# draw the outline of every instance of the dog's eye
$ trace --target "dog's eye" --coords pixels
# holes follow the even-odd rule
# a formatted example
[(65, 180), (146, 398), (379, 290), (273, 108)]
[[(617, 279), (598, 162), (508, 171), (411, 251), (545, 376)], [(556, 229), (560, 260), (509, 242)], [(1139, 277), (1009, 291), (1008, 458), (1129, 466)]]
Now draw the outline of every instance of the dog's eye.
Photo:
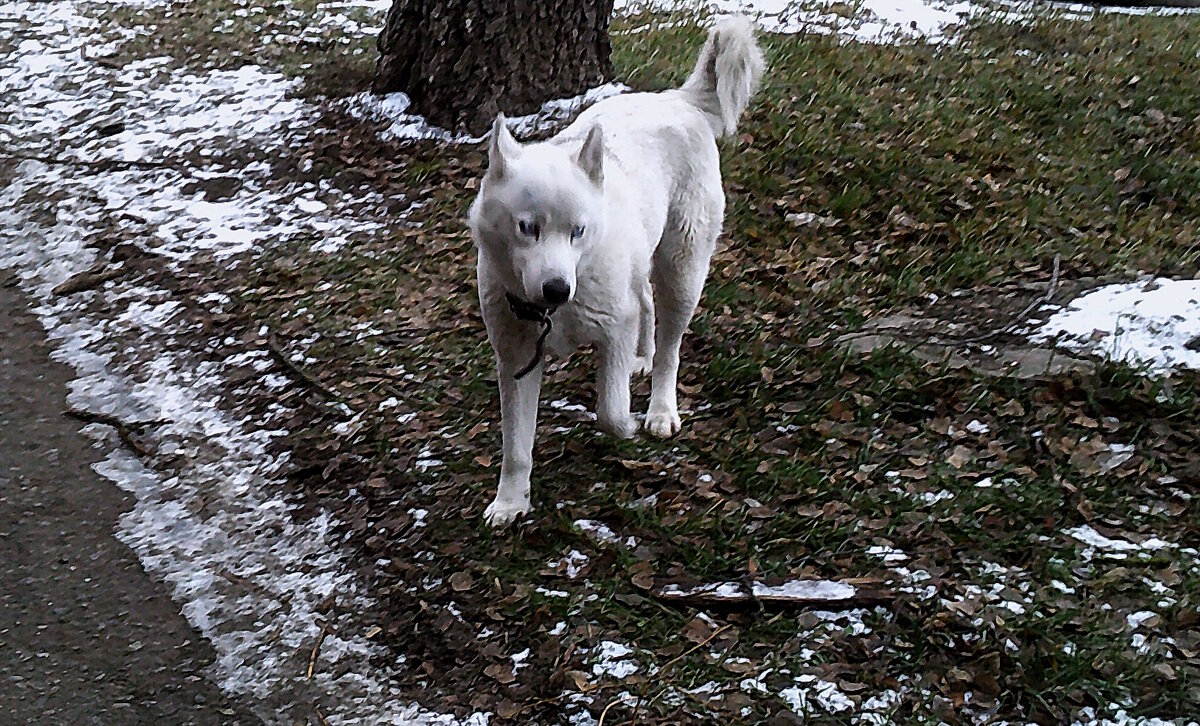
[(527, 222), (521, 219), (518, 223), (519, 230), (523, 235), (534, 238), (535, 240), (539, 238), (540, 234), (540, 225), (535, 222)]
[(583, 235), (585, 230), (583, 226), (579, 225), (572, 228), (571, 235), (572, 240), (576, 240), (580, 239)]

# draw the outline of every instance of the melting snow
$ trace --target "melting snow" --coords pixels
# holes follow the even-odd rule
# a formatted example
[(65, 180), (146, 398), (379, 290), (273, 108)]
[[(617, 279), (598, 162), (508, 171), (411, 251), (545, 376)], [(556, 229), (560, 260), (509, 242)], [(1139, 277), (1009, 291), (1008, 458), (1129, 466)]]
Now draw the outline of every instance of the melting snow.
[[(804, 4), (791, 0), (708, 0), (695, 5), (705, 7), (717, 14), (744, 14), (753, 18), (765, 31), (783, 33), (811, 32), (828, 34), (832, 33), (868, 42), (887, 42), (908, 38), (923, 38), (935, 42), (943, 39), (947, 28), (959, 24), (977, 7), (967, 2), (924, 2), (920, 0), (865, 0), (854, 5), (853, 17), (846, 18), (846, 7), (830, 0)], [(665, 0), (642, 2), (635, 0), (616, 0), (617, 8), (651, 7), (668, 10), (678, 7), (678, 3)]]
[(574, 521), (575, 527), (599, 542), (605, 544), (621, 544), (627, 549), (635, 549), (638, 544), (638, 539), (633, 536), (627, 536), (623, 542), (605, 523), (595, 520), (585, 520)]
[[(962, 24), (971, 17), (992, 14), (997, 17), (1029, 17), (1029, 3), (999, 0), (998, 7), (990, 7), (979, 2), (934, 0), (865, 0), (847, 5), (839, 0), (813, 0), (809, 2), (794, 0), (702, 0), (689, 5), (707, 9), (715, 14), (743, 14), (751, 17), (767, 32), (834, 34), (863, 42), (887, 43), (916, 39), (936, 43), (948, 40), (952, 28)], [(1198, 12), (1195, 8), (1166, 9), (1106, 7), (1073, 4), (1056, 8), (1067, 18), (1085, 20), (1100, 12), (1143, 14), (1153, 13), (1178, 14)], [(681, 7), (677, 0), (616, 0), (617, 10), (634, 11), (645, 8), (669, 11)], [(653, 27), (669, 27), (671, 23), (660, 23)], [(636, 27), (635, 32), (652, 26)]]
[(781, 690), (780, 695), (792, 710), (801, 716), (812, 712), (812, 703), (831, 714), (853, 709), (854, 703), (839, 688), (837, 684), (809, 675), (802, 675), (797, 678), (799, 685)]
[(547, 563), (547, 566), (555, 570), (562, 568), (568, 579), (576, 579), (581, 573), (583, 568), (589, 563), (589, 558), (584, 554), (573, 548), (568, 554), (559, 560), (552, 560)]
[(855, 587), (844, 583), (822, 580), (795, 580), (776, 586), (766, 586), (756, 582), (753, 588), (754, 595), (759, 598), (768, 597), (788, 597), (829, 600), (848, 599), (854, 597), (857, 591)]
[[(178, 453), (170, 473), (155, 472), (123, 449), (114, 448), (95, 469), (134, 496), (134, 507), (120, 518), (117, 536), (135, 551), (147, 571), (164, 580), (185, 616), (215, 648), (213, 675), (224, 690), (252, 698), (267, 722), (288, 722), (314, 698), (327, 705), (330, 724), (485, 724), (487, 713), (460, 720), (426, 711), (408, 701), (390, 681), (396, 664), (381, 666), (385, 651), (366, 637), (354, 614), (373, 607), (333, 536), (338, 525), (327, 512), (297, 520), (280, 494), (283, 459), (270, 455), (270, 442), (279, 432), (250, 426), (220, 409), (226, 375), (266, 354), (229, 356), (223, 340), (207, 341), (215, 360), (198, 359), (184, 338), (199, 334), (178, 302), (157, 287), (114, 281), (101, 289), (64, 297), (51, 294), (53, 287), (97, 262), (92, 235), (115, 232), (184, 275), (186, 262), (206, 251), (219, 260), (297, 235), (322, 241), (313, 248), (329, 250), (379, 226), (365, 211), (381, 199), (307, 182), (271, 189), (268, 162), (221, 161), (239, 150), (253, 158), (288, 143), (292, 134), (310, 132), (316, 109), (290, 97), (292, 82), (253, 66), (196, 75), (154, 58), (114, 69), (90, 60), (110, 39), (71, 2), (8, 2), (0, 5), (0, 36), (22, 40), (4, 59), (0, 93), (6, 100), (0, 127), (6, 153), (49, 160), (16, 163), (0, 192), (0, 264), (13, 268), (56, 348), (54, 356), (78, 371), (69, 396), (71, 405), (128, 419), (162, 421), (146, 431), (165, 451)], [(296, 654), (312, 648), (328, 598), (338, 600), (337, 632), (326, 637), (311, 681), (296, 666)], [(113, 446), (104, 426), (87, 429)]]
[(873, 546), (868, 549), (868, 554), (880, 557), (884, 564), (889, 564), (906, 561), (910, 558), (902, 551), (893, 547), (887, 546)]
[(605, 640), (600, 642), (593, 651), (596, 659), (592, 666), (592, 673), (597, 676), (609, 676), (619, 680), (627, 677), (638, 671), (640, 667), (636, 662), (629, 657), (634, 653), (628, 646), (612, 641)]
[(1070, 726), (1197, 726), (1197, 722), (1192, 719), (1185, 721), (1181, 719), (1175, 720), (1166, 720), (1158, 718), (1130, 717), (1124, 709), (1117, 704), (1111, 704), (1108, 709), (1112, 711), (1112, 717), (1101, 717), (1093, 707), (1086, 707), (1081, 709), (1077, 719)]
[(1127, 626), (1131, 629), (1137, 629), (1150, 620), (1157, 617), (1157, 613), (1150, 611), (1137, 611), (1126, 616)]
[(1095, 354), (1111, 359), (1148, 367), (1152, 372), (1163, 373), (1178, 368), (1200, 369), (1200, 297), (1200, 280), (1176, 280), (1157, 278), (1152, 280), (1108, 285), (1086, 293), (1057, 311), (1031, 333), (1030, 338), (1034, 342), (1056, 341), (1057, 345), (1071, 350)]
[[(769, 586), (759, 582), (753, 583), (752, 590), (753, 597), (766, 599), (773, 598), (788, 598), (818, 600), (844, 600), (854, 597), (857, 592), (855, 587), (846, 583), (824, 580), (798, 579), (778, 585)], [(735, 600), (748, 598), (749, 594), (741, 583), (732, 582), (706, 584), (688, 588), (681, 588), (673, 583), (662, 588), (662, 595), (682, 597), (701, 595), (714, 598)]]
[(1093, 549), (1111, 552), (1146, 551), (1152, 551), (1172, 546), (1171, 544), (1156, 537), (1151, 538), (1139, 544), (1126, 540), (1109, 538), (1099, 533), (1090, 525), (1084, 525), (1066, 530), (1066, 533)]

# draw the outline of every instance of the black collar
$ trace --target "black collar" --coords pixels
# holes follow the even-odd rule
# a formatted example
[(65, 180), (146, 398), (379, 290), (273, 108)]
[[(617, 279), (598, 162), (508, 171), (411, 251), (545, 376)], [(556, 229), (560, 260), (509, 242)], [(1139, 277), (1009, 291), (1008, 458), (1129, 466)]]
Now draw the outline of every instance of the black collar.
[(544, 355), (544, 343), (552, 327), (551, 316), (558, 307), (531, 303), (506, 291), (505, 296), (511, 311), (519, 320), (538, 323), (543, 328), (537, 340), (535, 353), (528, 364), (515, 374), (514, 379), (519, 380), (528, 374), (541, 363)]
[(511, 311), (520, 320), (541, 323), (549, 318), (556, 308), (550, 306), (531, 303), (507, 291), (505, 295)]

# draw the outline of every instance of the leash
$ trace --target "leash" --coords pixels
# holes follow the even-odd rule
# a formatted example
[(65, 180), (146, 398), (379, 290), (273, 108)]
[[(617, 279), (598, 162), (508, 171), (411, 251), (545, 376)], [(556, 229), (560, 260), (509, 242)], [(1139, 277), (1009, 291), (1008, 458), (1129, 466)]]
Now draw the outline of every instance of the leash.
[(538, 323), (542, 328), (540, 335), (537, 339), (535, 352), (528, 364), (515, 374), (514, 380), (519, 380), (528, 374), (542, 361), (544, 353), (544, 343), (552, 328), (551, 314), (556, 310), (556, 306), (546, 306), (534, 304), (521, 299), (511, 293), (505, 292), (506, 298), (511, 311), (519, 320)]

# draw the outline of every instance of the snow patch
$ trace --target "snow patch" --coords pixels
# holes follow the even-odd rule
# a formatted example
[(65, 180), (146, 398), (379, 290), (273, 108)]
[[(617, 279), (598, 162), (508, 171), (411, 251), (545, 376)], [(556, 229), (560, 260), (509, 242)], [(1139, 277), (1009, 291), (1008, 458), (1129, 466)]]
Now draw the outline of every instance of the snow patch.
[[(486, 137), (453, 132), (430, 124), (423, 116), (410, 113), (411, 100), (405, 93), (399, 92), (379, 96), (365, 91), (338, 102), (352, 117), (387, 125), (379, 134), (384, 140), (434, 140), (449, 143), (478, 144)], [(628, 87), (618, 83), (608, 83), (588, 90), (577, 96), (545, 102), (534, 114), (507, 118), (507, 125), (510, 131), (521, 138), (551, 131), (583, 109), (601, 100), (628, 91)]]
[[(373, 608), (335, 535), (339, 525), (327, 511), (297, 518), (282, 494), (284, 458), (271, 455), (272, 422), (288, 412), (277, 406), (259, 420), (237, 418), (222, 408), (224, 390), (235, 369), (267, 358), (265, 349), (232, 356), (224, 339), (199, 340), (212, 358), (203, 357), (191, 343), (204, 331), (188, 321), (185, 307), (159, 287), (120, 280), (77, 295), (53, 295), (53, 287), (97, 262), (94, 235), (114, 233), (142, 254), (160, 257), (170, 270), (191, 275), (182, 264), (206, 252), (219, 260), (300, 234), (334, 245), (376, 227), (352, 208), (355, 201), (319, 184), (304, 183), (270, 191), (267, 161), (222, 163), (221, 156), (241, 150), (253, 158), (309, 130), (316, 110), (289, 96), (291, 82), (252, 66), (198, 75), (172, 69), (161, 58), (139, 61), (116, 70), (88, 59), (109, 44), (96, 22), (78, 12), (83, 3), (8, 2), (0, 5), (0, 35), (22, 39), (4, 60), (0, 91), (6, 102), (0, 129), (6, 152), (54, 161), (14, 163), (0, 191), (0, 265), (13, 269), (56, 349), (53, 357), (74, 367), (79, 376), (70, 388), (70, 405), (130, 420), (149, 421), (145, 438), (164, 453), (174, 454), (170, 472), (157, 472), (119, 446), (106, 426), (85, 429), (111, 450), (95, 469), (133, 496), (134, 506), (118, 521), (117, 537), (135, 551), (146, 570), (166, 583), (185, 617), (211, 643), (216, 655), (211, 674), (224, 691), (249, 699), (264, 722), (292, 722), (313, 703), (325, 704), (330, 724), (486, 724), (487, 713), (461, 720), (427, 711), (408, 701), (392, 681), (404, 662), (385, 663), (387, 652), (368, 638), (356, 614)], [(330, 612), (339, 614), (319, 653), (320, 664), (309, 681), (296, 655), (309, 652)], [(203, 304), (221, 303), (224, 298), (210, 295)]]
[(792, 710), (802, 716), (811, 713), (814, 705), (829, 713), (840, 713), (854, 708), (854, 703), (835, 683), (821, 679), (811, 675), (802, 675), (797, 678), (798, 685), (784, 689), (779, 694)]
[(1178, 368), (1200, 369), (1200, 280), (1156, 278), (1151, 280), (1109, 285), (1087, 292), (1056, 312), (1031, 332), (1030, 340), (1036, 342), (1052, 342), (1061, 347), (1139, 366), (1145, 366), (1153, 373), (1162, 374)]
[(1138, 551), (1153, 551), (1174, 546), (1169, 543), (1154, 536), (1141, 543), (1135, 543), (1128, 540), (1109, 538), (1099, 533), (1090, 525), (1086, 524), (1066, 530), (1067, 534), (1088, 546), (1088, 551), (1099, 550), (1110, 553), (1120, 553)]
[(633, 650), (626, 645), (608, 640), (600, 642), (592, 651), (596, 659), (592, 665), (592, 673), (597, 676), (607, 676), (619, 680), (623, 679), (637, 672), (640, 668), (636, 661), (632, 660)]

